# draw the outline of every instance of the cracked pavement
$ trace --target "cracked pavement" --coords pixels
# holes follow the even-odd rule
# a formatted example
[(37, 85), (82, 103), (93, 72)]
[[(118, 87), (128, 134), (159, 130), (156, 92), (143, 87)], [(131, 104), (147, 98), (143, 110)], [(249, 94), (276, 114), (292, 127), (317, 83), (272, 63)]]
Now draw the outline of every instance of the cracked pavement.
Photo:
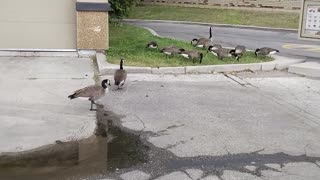
[(292, 75), (285, 72), (253, 73), (247, 73), (238, 74), (190, 75), (173, 76), (169, 75), (130, 74), (125, 88), (121, 90), (111, 91), (101, 101), (106, 111), (111, 111), (119, 117), (118, 122), (123, 128), (141, 135), (141, 140), (151, 147), (147, 161), (129, 168), (120, 169), (104, 177), (104, 179), (122, 179), (126, 180), (141, 179), (156, 179), (161, 180), (188, 179), (226, 179), (273, 179), (277, 180), (296, 179), (320, 179), (320, 173), (320, 102), (320, 79), (311, 79)]

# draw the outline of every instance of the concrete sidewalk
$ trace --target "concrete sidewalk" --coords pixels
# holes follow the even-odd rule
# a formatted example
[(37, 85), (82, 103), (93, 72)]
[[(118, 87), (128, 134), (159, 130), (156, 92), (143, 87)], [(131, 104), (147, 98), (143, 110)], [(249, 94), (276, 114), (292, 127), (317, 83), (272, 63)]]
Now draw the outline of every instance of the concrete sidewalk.
[(4, 152), (14, 152), (32, 149), (41, 146), (55, 143), (56, 140), (67, 141), (87, 137), (93, 133), (95, 126), (95, 113), (89, 111), (90, 106), (90, 102), (75, 100), (71, 101), (66, 97), (75, 90), (82, 87), (93, 84), (93, 64), (91, 59), (87, 58), (65, 57), (0, 57), (0, 70), (2, 74), (0, 77), (0, 124), (0, 154)]

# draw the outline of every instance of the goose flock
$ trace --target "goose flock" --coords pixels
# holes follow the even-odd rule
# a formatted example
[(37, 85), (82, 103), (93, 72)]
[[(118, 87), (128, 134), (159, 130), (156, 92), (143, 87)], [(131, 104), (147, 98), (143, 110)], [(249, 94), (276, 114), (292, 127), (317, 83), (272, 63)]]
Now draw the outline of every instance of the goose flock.
[[(242, 45), (238, 45), (233, 49), (223, 47), (219, 44), (214, 44), (213, 41), (212, 30), (211, 26), (209, 29), (209, 38), (195, 38), (191, 40), (191, 44), (195, 47), (201, 48), (205, 48), (209, 52), (216, 56), (221, 60), (228, 57), (233, 57), (240, 62), (240, 58), (247, 52), (246, 47)], [(108, 91), (108, 86), (111, 86), (111, 81), (108, 79), (104, 79), (100, 85), (93, 85), (82, 88), (77, 90), (72, 94), (68, 96), (71, 100), (77, 98), (87, 98), (91, 102), (91, 106), (90, 110), (93, 111), (93, 104), (96, 104), (95, 101), (103, 97)], [(203, 58), (203, 53), (196, 50), (187, 50), (174, 46), (168, 46), (161, 49), (160, 48), (160, 52), (166, 55), (166, 57), (170, 56), (179, 55), (192, 60), (194, 64), (197, 59), (201, 65)], [(123, 69), (124, 59), (120, 59), (120, 68), (115, 71), (114, 76), (114, 84), (119, 90), (124, 86), (127, 76), (127, 72)], [(265, 56), (277, 53), (279, 52), (279, 50), (267, 47), (263, 47), (255, 49), (255, 54), (256, 56), (260, 55)], [(158, 45), (156, 41), (150, 41), (146, 46), (146, 48), (157, 49)]]
[[(96, 104), (95, 101), (102, 98), (108, 91), (108, 86), (111, 86), (111, 81), (108, 79), (104, 79), (101, 83), (100, 85), (91, 85), (77, 90), (72, 94), (67, 97), (71, 99), (70, 100), (77, 98), (89, 98), (87, 99), (91, 102), (91, 106), (90, 111), (93, 111), (97, 109), (93, 109), (93, 104)], [(115, 71), (114, 76), (114, 85), (117, 86), (118, 89), (121, 89), (124, 85), (127, 77), (127, 73), (125, 69), (124, 71), (123, 65), (124, 63), (124, 59), (121, 59), (120, 62), (120, 68)]]
[[(208, 51), (206, 52), (210, 52), (215, 56), (216, 56), (221, 60), (228, 57), (233, 57), (238, 61), (240, 61), (240, 59), (247, 51), (245, 46), (243, 45), (238, 45), (234, 48), (229, 48), (223, 47), (219, 44), (215, 44), (213, 41), (212, 25), (209, 29), (209, 38), (195, 38), (191, 40), (191, 45), (198, 48), (204, 48)], [(195, 64), (195, 60), (199, 59), (199, 63), (202, 63), (203, 57), (203, 53), (199, 52), (195, 50), (185, 50), (185, 49), (174, 46), (168, 46), (161, 49), (160, 52), (166, 55), (167, 58), (169, 56), (180, 55), (186, 58), (194, 60), (193, 61)], [(280, 51), (278, 50), (273, 48), (267, 47), (263, 47), (261, 48), (257, 48), (255, 51), (256, 58), (259, 55), (265, 56), (277, 53)], [(158, 49), (158, 45), (156, 41), (151, 41), (147, 44), (146, 48), (154, 49)]]

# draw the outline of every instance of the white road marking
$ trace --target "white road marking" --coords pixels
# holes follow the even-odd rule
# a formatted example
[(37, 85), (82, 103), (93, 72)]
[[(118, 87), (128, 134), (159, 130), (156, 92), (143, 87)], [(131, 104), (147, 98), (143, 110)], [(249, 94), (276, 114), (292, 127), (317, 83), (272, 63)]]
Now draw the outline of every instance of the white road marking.
[(311, 52), (320, 52), (320, 47), (319, 45), (315, 45), (299, 44), (286, 44), (282, 46), (282, 48), (294, 50), (308, 51)]

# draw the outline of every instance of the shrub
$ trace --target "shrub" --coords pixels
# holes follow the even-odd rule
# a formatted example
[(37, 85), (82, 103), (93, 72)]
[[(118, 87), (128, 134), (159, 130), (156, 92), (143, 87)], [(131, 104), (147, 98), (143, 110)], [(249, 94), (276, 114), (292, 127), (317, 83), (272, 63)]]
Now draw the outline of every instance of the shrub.
[(111, 17), (120, 19), (125, 17), (128, 16), (129, 13), (133, 5), (134, 6), (136, 4), (137, 0), (111, 0), (109, 1), (113, 10), (111, 14)]

